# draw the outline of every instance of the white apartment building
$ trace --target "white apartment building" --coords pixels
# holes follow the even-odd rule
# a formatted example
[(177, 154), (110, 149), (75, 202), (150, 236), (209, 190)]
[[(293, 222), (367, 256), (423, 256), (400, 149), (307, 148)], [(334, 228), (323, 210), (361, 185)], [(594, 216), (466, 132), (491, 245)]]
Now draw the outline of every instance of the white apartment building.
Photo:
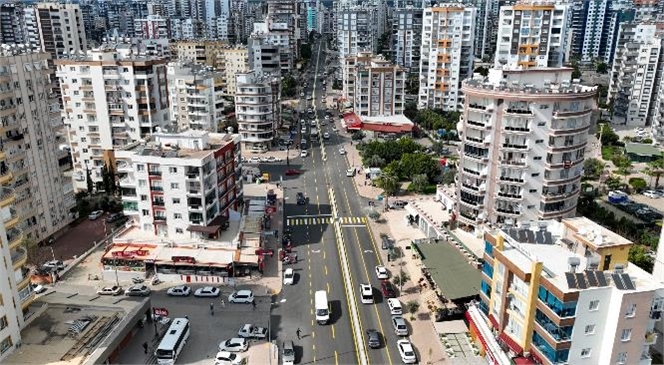
[(69, 210), (76, 205), (71, 177), (72, 162), (68, 147), (67, 132), (60, 115), (58, 96), (51, 91), (55, 78), (53, 67), (49, 67), (50, 54), (43, 52), (29, 52), (21, 51), (15, 46), (5, 46), (0, 57), (0, 67), (6, 71), (5, 81), (0, 83), (0, 94), (5, 96), (0, 102), (0, 118), (4, 132), (2, 147), (5, 158), (3, 163), (13, 175), (13, 188), (16, 199), (11, 207), (21, 219), (20, 228), (26, 237), (39, 242), (67, 227), (74, 219)]
[(224, 119), (223, 110), (224, 106), (223, 95), (223, 74), (207, 66), (193, 64), (171, 63), (168, 67), (168, 88), (169, 92), (172, 124), (177, 125), (178, 130), (186, 130), (190, 129), (218, 132), (219, 123)]
[(84, 25), (79, 4), (71, 4), (51, 3), (47, 2), (45, 3), (38, 3), (31, 7), (25, 8), (25, 21), (26, 33), (30, 46), (34, 49), (40, 49), (51, 54), (53, 60), (64, 55), (69, 55), (75, 53), (86, 52), (88, 48)]
[(476, 9), (457, 3), (450, 3), (424, 9), (420, 66), (420, 83), (418, 108), (438, 108), (448, 111), (455, 111), (462, 109), (462, 96), (460, 90), (461, 82), (472, 75), (474, 58), (474, 40)]
[(459, 220), (474, 226), (487, 222), (492, 224), (513, 221), (543, 220), (574, 217), (579, 193), (589, 128), (592, 124), (596, 90), (571, 82), (572, 68), (559, 68), (523, 69), (506, 65), (504, 69), (491, 69), (487, 78), (476, 76), (463, 82), (462, 90), (465, 95), (465, 103), (458, 129), (461, 137), (456, 213)]
[(369, 52), (377, 52), (378, 40), (385, 30), (382, 20), (383, 14), (378, 14), (385, 9), (381, 7), (369, 4), (358, 5), (340, 4), (336, 13), (336, 39), (340, 63), (343, 64), (345, 58), (355, 56), (360, 52), (364, 51)]
[(410, 72), (418, 72), (420, 63), (422, 40), (422, 32), (423, 10), (421, 7), (406, 6), (394, 9), (393, 16), (393, 33), (392, 38), (393, 56), (392, 58), (396, 64), (407, 69)]
[(169, 30), (168, 18), (157, 15), (149, 15), (147, 18), (134, 20), (134, 36), (140, 38), (154, 39), (163, 38), (169, 38), (170, 35)]
[(288, 28), (288, 24), (267, 21), (254, 23), (254, 30), (250, 37), (248, 45), (250, 69), (255, 71), (259, 74), (277, 76), (291, 72), (295, 61), (294, 56), (295, 43), (291, 36), (291, 32)]
[(395, 65), (381, 56), (376, 56), (369, 52), (360, 52), (357, 56), (345, 58), (343, 77), (343, 98), (352, 103), (355, 114), (362, 117), (390, 116), (403, 114), (405, 102), (405, 90), (406, 72), (404, 68)]
[(242, 147), (247, 151), (267, 151), (272, 144), (276, 136), (276, 130), (278, 126), (278, 96), (279, 84), (278, 79), (260, 75), (254, 71), (236, 74), (236, 87), (235, 100), (236, 118), (238, 125), (238, 131), (241, 136)]
[(222, 226), (227, 222), (232, 211), (237, 211), (242, 195), (241, 164), (239, 135), (219, 134), (193, 130), (175, 134), (154, 133), (150, 142), (138, 142), (115, 151), (116, 170), (119, 174), (124, 214), (130, 216), (136, 226), (142, 230), (161, 237), (178, 238), (206, 238), (207, 229)]
[(500, 13), (495, 60), (495, 65), (516, 64), (524, 68), (537, 67), (561, 67), (565, 61), (564, 56), (567, 50), (570, 15), (570, 4), (550, 1), (529, 2), (525, 0), (511, 6), (504, 6), (500, 7)]
[(237, 89), (236, 82), (236, 75), (239, 74), (249, 72), (249, 55), (247, 47), (243, 46), (232, 47), (227, 48), (222, 51), (221, 56), (223, 63), (222, 71), (224, 74), (224, 93), (227, 95), (234, 95)]
[(597, 1), (587, 1), (583, 2), (583, 23), (580, 29), (572, 29), (574, 33), (580, 32), (582, 37), (582, 42), (580, 45), (580, 52), (575, 52), (580, 58), (582, 62), (591, 62), (597, 58), (608, 64), (612, 62), (616, 44), (616, 36), (619, 29), (619, 25), (626, 17), (633, 5), (624, 2), (612, 0), (599, 0)]
[(162, 127), (169, 125), (169, 102), (167, 86), (167, 58), (139, 53), (130, 48), (120, 48), (106, 47), (90, 51), (84, 56), (72, 56), (66, 59), (56, 60), (57, 74), (60, 81), (64, 106), (63, 117), (69, 133), (69, 138), (74, 166), (74, 183), (77, 190), (87, 189), (86, 178), (86, 171), (89, 171), (94, 184), (102, 182), (101, 168), (108, 163), (108, 152), (140, 140)]

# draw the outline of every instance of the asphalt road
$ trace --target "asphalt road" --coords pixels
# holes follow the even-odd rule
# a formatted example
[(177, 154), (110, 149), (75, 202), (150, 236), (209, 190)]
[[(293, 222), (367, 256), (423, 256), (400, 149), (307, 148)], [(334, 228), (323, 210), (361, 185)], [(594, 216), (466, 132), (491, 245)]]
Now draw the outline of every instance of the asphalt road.
[[(272, 180), (279, 180), (279, 171), (288, 168), (300, 169), (302, 173), (298, 176), (282, 176), (285, 200), (284, 228), (290, 227), (293, 231), (293, 250), (297, 253), (299, 262), (291, 266), (296, 270), (295, 286), (285, 286), (272, 314), (272, 328), (280, 341), (294, 339), (298, 363), (305, 364), (314, 362), (344, 364), (358, 363), (358, 346), (364, 346), (365, 338), (364, 331), (371, 328), (379, 331), (384, 335), (385, 345), (381, 348), (367, 351), (370, 364), (384, 364), (401, 363), (395, 344), (397, 339), (393, 332), (388, 308), (380, 293), (380, 282), (375, 276), (374, 267), (381, 264), (374, 239), (367, 224), (368, 200), (359, 196), (351, 178), (345, 176), (351, 162), (343, 155), (339, 154), (339, 147), (350, 145), (350, 139), (332, 131), (331, 123), (319, 128), (321, 134), (327, 131), (331, 135), (329, 140), (323, 141), (327, 160), (323, 160), (320, 143), (309, 135), (310, 125), (302, 137), (309, 141), (308, 156), (291, 159), (289, 166), (270, 165), (260, 169), (271, 172)], [(315, 57), (310, 68), (319, 68), (316, 72), (307, 74), (309, 86), (304, 92), (306, 96), (313, 94), (313, 102), (319, 123), (324, 120), (326, 106), (320, 102), (323, 95), (322, 74), (325, 56), (318, 44), (313, 48)], [(342, 236), (347, 250), (353, 293), (350, 299), (346, 295), (339, 257), (339, 246), (332, 219), (332, 210), (328, 193), (330, 187), (335, 191), (338, 213), (342, 226)], [(327, 290), (331, 309), (331, 323), (326, 326), (316, 325), (313, 310), (314, 293), (318, 290)], [(359, 312), (363, 343), (355, 344), (350, 318), (348, 300), (356, 300)], [(369, 305), (361, 304), (358, 297), (359, 283), (371, 283), (374, 289), (375, 304)], [(308, 199), (308, 205), (297, 205), (296, 198), (297, 192), (303, 192)], [(305, 115), (312, 102), (304, 100), (300, 103)], [(298, 341), (296, 334), (298, 327), (301, 331), (302, 338)]]

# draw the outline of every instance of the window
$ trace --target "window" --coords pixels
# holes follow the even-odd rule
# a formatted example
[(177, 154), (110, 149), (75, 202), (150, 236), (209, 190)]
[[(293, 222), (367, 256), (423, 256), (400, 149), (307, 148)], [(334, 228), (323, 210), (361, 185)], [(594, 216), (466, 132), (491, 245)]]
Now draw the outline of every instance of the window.
[(183, 229), (181, 228), (176, 228), (176, 230), (175, 230), (177, 234), (181, 234), (183, 233)]
[(143, 209), (142, 212), (142, 216), (149, 216), (150, 214), (149, 210)]
[(628, 329), (623, 329), (621, 335), (621, 341), (625, 342), (630, 340), (631, 336), (632, 329), (630, 328)]
[(581, 357), (584, 358), (589, 358), (591, 355), (591, 348), (585, 348), (581, 350)]
[(173, 204), (180, 204), (180, 198), (173, 198), (172, 201)]
[(177, 173), (177, 167), (169, 167), (169, 173), (173, 174)]
[(635, 316), (636, 306), (636, 304), (630, 304), (627, 309), (625, 313), (626, 317), (630, 317), (630, 318)]
[(141, 164), (137, 164), (136, 166), (136, 170), (139, 171), (145, 171), (145, 165)]
[(172, 183), (170, 184), (171, 188), (172, 189), (179, 189), (179, 183)]
[(142, 201), (147, 201), (148, 199), (147, 195), (142, 195), (140, 196), (141, 200)]
[(531, 175), (532, 177), (536, 177), (540, 175), (540, 173), (532, 173)]
[(147, 185), (147, 181), (145, 180), (139, 179), (138, 182), (138, 186), (141, 187), (146, 187)]
[(4, 328), (8, 327), (8, 321), (6, 316), (3, 316), (0, 320), (0, 330), (4, 329)]
[(589, 309), (590, 311), (594, 311), (598, 310), (599, 306), (599, 300), (594, 300), (589, 303)]
[(10, 336), (7, 336), (0, 344), (0, 353), (3, 354), (7, 351), (13, 347), (13, 344)]
[(590, 334), (594, 334), (595, 330), (595, 326), (594, 324), (590, 324), (585, 326), (585, 334), (589, 335)]
[(174, 219), (182, 219), (182, 214), (180, 213), (174, 213)]
[(627, 352), (622, 352), (618, 354), (616, 361), (617, 364), (626, 364), (627, 362)]

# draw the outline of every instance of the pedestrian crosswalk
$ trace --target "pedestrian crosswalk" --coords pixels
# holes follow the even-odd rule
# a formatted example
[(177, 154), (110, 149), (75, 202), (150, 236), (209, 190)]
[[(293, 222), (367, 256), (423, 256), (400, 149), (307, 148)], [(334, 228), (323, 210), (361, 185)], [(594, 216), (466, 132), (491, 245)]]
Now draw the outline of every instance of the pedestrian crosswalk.
[[(333, 217), (299, 217), (297, 218), (287, 218), (286, 223), (287, 226), (301, 226), (320, 225), (333, 224), (335, 221)], [(367, 223), (367, 217), (339, 217), (338, 220), (341, 225), (362, 225)]]

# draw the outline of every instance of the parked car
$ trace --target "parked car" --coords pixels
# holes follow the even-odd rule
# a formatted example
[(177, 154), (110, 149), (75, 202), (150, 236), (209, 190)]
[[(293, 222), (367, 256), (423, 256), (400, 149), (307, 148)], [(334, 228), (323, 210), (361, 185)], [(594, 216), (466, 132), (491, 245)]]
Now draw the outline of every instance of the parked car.
[(249, 158), (247, 162), (247, 163), (252, 164), (256, 164), (260, 163), (260, 158), (255, 156), (254, 156), (250, 158)]
[(389, 274), (387, 270), (384, 266), (376, 266), (375, 269), (376, 274), (378, 279), (383, 280), (387, 279), (389, 278)]
[(288, 176), (292, 176), (301, 174), (301, 172), (300, 170), (292, 169), (288, 169), (285, 171), (285, 175)]
[[(267, 158), (267, 162), (273, 163), (277, 162), (281, 162), (283, 160), (280, 158), (278, 158), (274, 156), (270, 156)], [(291, 142), (292, 145), (292, 141), (288, 141)]]
[(395, 200), (390, 202), (389, 203), (389, 208), (392, 209), (397, 209), (405, 207), (408, 203), (407, 201), (401, 200)]
[(380, 334), (377, 330), (373, 329), (368, 329), (367, 331), (366, 329), (367, 341), (368, 347), (374, 349), (382, 347), (381, 346), (381, 336)]
[(195, 297), (217, 297), (221, 294), (219, 288), (214, 287), (210, 286), (205, 286), (205, 287), (197, 289), (194, 294)]
[(107, 217), (107, 221), (108, 223), (112, 223), (120, 220), (124, 218), (125, 217), (123, 213), (121, 212), (117, 212), (119, 213), (114, 213), (110, 215)]
[(167, 290), (167, 295), (172, 296), (189, 296), (191, 293), (191, 288), (185, 285), (180, 285), (178, 286), (172, 287)]
[(381, 280), (381, 290), (383, 297), (387, 299), (390, 298), (395, 298), (396, 294), (393, 285), (388, 281), (387, 280), (383, 280), (382, 282)]
[(339, 154), (342, 155), (346, 155), (346, 152), (344, 148), (340, 148), (339, 150)]
[(258, 327), (251, 324), (244, 324), (238, 331), (237, 335), (241, 338), (263, 339), (267, 338), (268, 329), (262, 327)]
[(57, 270), (55, 271), (60, 271), (65, 269), (65, 265), (62, 261), (56, 260), (51, 260), (53, 261), (49, 261), (44, 264), (43, 264), (42, 268), (47, 271), (52, 271)]
[(282, 348), (282, 361), (283, 365), (293, 365), (295, 362), (295, 357), (294, 344), (292, 340), (287, 340), (289, 341), (284, 341)]
[(284, 271), (283, 280), (283, 284), (286, 285), (293, 285), (294, 283), (294, 271), (292, 268), (288, 268)]
[(36, 285), (33, 285), (32, 288), (33, 292), (37, 293), (35, 294), (40, 294), (48, 290), (47, 289), (45, 286), (44, 286), (40, 284)]
[(148, 296), (151, 292), (150, 288), (145, 285), (133, 285), (126, 290), (125, 295), (130, 296)]
[(400, 301), (396, 298), (389, 298), (388, 300), (387, 298), (387, 303), (390, 310), (390, 314), (395, 315), (402, 315), (403, 313), (403, 309)]
[(300, 154), (300, 157), (304, 158), (308, 156), (308, 151), (306, 150), (302, 150)]
[(406, 364), (413, 364), (417, 362), (417, 356), (412, 345), (410, 341), (404, 339), (397, 341), (398, 350), (402, 360)]
[(307, 204), (307, 200), (303, 193), (302, 192), (298, 192), (296, 195), (296, 201), (298, 205), (305, 205)]
[(231, 303), (244, 303), (249, 304), (253, 302), (254, 300), (254, 296), (252, 291), (250, 290), (240, 290), (232, 293), (228, 298), (228, 302)]
[(104, 212), (101, 210), (97, 210), (92, 212), (88, 215), (89, 220), (95, 220), (102, 216)]
[(110, 287), (104, 287), (98, 290), (96, 294), (103, 295), (111, 295), (116, 296), (122, 294), (123, 290), (121, 286), (114, 286)]
[(238, 352), (242, 352), (247, 351), (249, 343), (246, 339), (242, 338), (231, 338), (231, 339), (221, 342), (219, 346), (219, 351)]
[(392, 318), (392, 324), (396, 335), (399, 336), (407, 336), (409, 335), (409, 331), (405, 320), (402, 316), (398, 315), (393, 315)]
[(328, 132), (324, 132), (323, 135), (323, 139), (327, 139), (326, 140), (330, 138), (330, 134)]
[(244, 359), (240, 356), (238, 354), (232, 353), (228, 351), (219, 351), (215, 356), (214, 365), (239, 365), (244, 364)]
[(661, 196), (657, 191), (653, 190), (647, 190), (642, 193), (642, 194), (647, 197), (652, 199), (656, 199), (661, 198)]
[(355, 169), (353, 168), (351, 168), (347, 170), (346, 175), (348, 177), (354, 177), (355, 175)]

